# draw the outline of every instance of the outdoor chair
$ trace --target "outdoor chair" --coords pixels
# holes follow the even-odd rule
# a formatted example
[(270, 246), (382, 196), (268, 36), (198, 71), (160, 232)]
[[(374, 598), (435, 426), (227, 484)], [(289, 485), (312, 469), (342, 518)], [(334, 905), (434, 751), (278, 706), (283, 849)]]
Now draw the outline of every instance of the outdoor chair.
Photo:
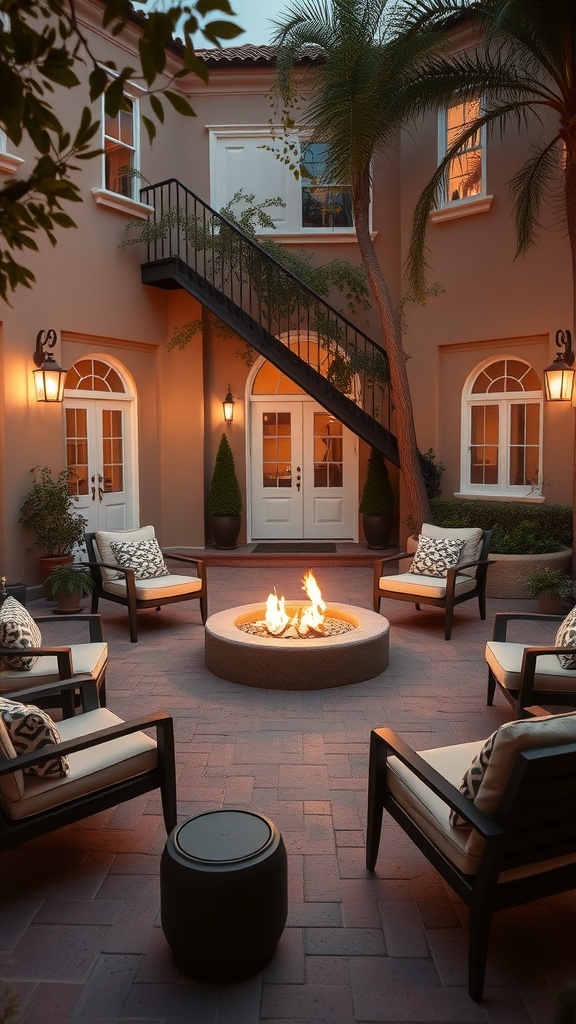
[[(93, 614), (59, 615), (56, 621), (52, 615), (41, 615), (32, 617), (41, 632), (41, 646), (14, 647), (0, 645), (0, 695), (50, 683), (89, 676), (95, 681), (101, 706), (106, 706), (106, 672), (108, 661), (108, 645), (103, 639), (101, 616)], [(69, 644), (49, 643), (50, 627), (59, 626), (59, 634), (62, 635), (62, 625), (69, 622), (86, 624), (81, 631), (86, 631), (86, 642), (76, 642)], [(50, 707), (61, 706), (66, 715), (74, 714), (74, 691), (66, 690), (63, 704), (47, 704), (45, 700), (41, 700), (39, 706)], [(25, 670), (11, 666), (18, 654), (37, 659), (31, 667)]]
[[(556, 646), (553, 639), (559, 624), (566, 621), (562, 615), (548, 615), (540, 613), (497, 613), (494, 622), (493, 639), (487, 643), (485, 653), (488, 669), (487, 704), (492, 705), (496, 687), (511, 704), (516, 717), (526, 717), (526, 708), (536, 704), (576, 706), (576, 671), (562, 666), (558, 655), (573, 656), (576, 663), (576, 652), (573, 646)], [(529, 629), (536, 622), (550, 623), (550, 643), (546, 645), (508, 641), (508, 624), (513, 621), (525, 623)]]
[[(141, 529), (115, 532), (101, 531), (86, 534), (86, 546), (90, 571), (94, 582), (91, 610), (97, 612), (100, 598), (122, 605), (128, 609), (130, 640), (134, 643), (138, 641), (138, 611), (154, 607), (158, 612), (162, 605), (199, 599), (202, 624), (207, 620), (207, 583), (204, 562), (190, 556), (161, 551), (157, 543), (153, 525)], [(194, 567), (195, 575), (179, 575), (170, 573), (164, 562), (164, 558)]]
[[(161, 712), (124, 721), (108, 709), (99, 706), (97, 688), (93, 679), (54, 683), (14, 694), (15, 701), (36, 703), (40, 692), (53, 707), (54, 701), (62, 698), (55, 691), (65, 691), (80, 686), (82, 711), (75, 716), (49, 725), (56, 726), (61, 741), (41, 745), (26, 752), (16, 753), (15, 744), (19, 742), (7, 729), (4, 718), (0, 715), (0, 850), (4, 850), (153, 790), (160, 788), (164, 821), (167, 834), (175, 827), (177, 817), (174, 756), (173, 719)], [(53, 764), (63, 758), (67, 758), (68, 775), (54, 773)], [(48, 762), (52, 763), (50, 776), (29, 774)], [(142, 730), (155, 731), (154, 739)]]
[[(488, 560), (492, 531), (467, 528), (442, 528), (424, 523), (422, 527), (418, 548), (413, 552), (406, 551), (381, 558), (375, 563), (373, 585), (373, 610), (379, 612), (382, 598), (412, 602), (418, 611), (423, 603), (444, 609), (445, 615), (445, 640), (451, 639), (454, 608), (462, 602), (477, 598), (481, 619), (486, 619), (486, 592), (487, 570), (492, 562)], [(410, 558), (412, 562), (407, 571), (398, 574), (384, 575), (384, 565)]]
[(416, 752), (389, 728), (376, 729), (371, 733), (366, 851), (367, 870), (376, 869), (384, 807), (469, 908), (468, 988), (470, 996), (477, 1001), (483, 997), (491, 912), (576, 888), (576, 713), (505, 723), (488, 741), (467, 743)]

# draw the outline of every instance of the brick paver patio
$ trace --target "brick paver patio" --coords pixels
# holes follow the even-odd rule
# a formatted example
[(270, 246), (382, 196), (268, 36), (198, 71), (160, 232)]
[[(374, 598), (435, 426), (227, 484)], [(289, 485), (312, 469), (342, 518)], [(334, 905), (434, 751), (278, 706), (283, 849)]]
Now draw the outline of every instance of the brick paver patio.
[[(274, 960), (263, 972), (239, 984), (221, 987), (197, 984), (175, 968), (159, 922), (159, 862), (165, 839), (158, 798), (148, 795), (1, 855), (0, 975), (18, 999), (21, 1024), (311, 1024), (362, 1024), (366, 1022), (552, 1024), (555, 998), (563, 983), (576, 976), (576, 894), (568, 894), (494, 916), (484, 1004), (474, 1004), (467, 995), (467, 911), (398, 827), (385, 817), (380, 856), (374, 876), (363, 868), (368, 738), (372, 726), (390, 725), (418, 749), (483, 737), (512, 716), (500, 697), (492, 709), (485, 706), (486, 673), (483, 652), (495, 612), (512, 606), (492, 599), (486, 624), (480, 621), (473, 601), (457, 608), (452, 642), (443, 641), (443, 615), (432, 608), (419, 613), (406, 604), (383, 602), (382, 611), (391, 621), (391, 657), (388, 672), (365, 683), (319, 691), (291, 692), (238, 686), (213, 677), (203, 664), (203, 632), (196, 603), (175, 605), (140, 615), (140, 643), (129, 644), (125, 610), (103, 603), (105, 637), (110, 645), (108, 704), (123, 717), (162, 709), (174, 715), (176, 726), (179, 813), (182, 817), (221, 806), (248, 808), (272, 817), (282, 831), (289, 858), (289, 918)], [(300, 596), (301, 566), (208, 568), (210, 612), (263, 599), (275, 585), (291, 599)], [(326, 600), (371, 607), (371, 567), (316, 568)]]

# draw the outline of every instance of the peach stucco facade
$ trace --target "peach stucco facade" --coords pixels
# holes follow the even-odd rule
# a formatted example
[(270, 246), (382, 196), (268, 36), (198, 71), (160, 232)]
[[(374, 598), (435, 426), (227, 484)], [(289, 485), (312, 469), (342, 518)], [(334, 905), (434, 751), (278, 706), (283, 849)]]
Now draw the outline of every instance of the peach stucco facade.
[[(120, 249), (131, 216), (147, 216), (139, 204), (122, 201), (119, 209), (97, 200), (103, 187), (102, 160), (84, 162), (79, 180), (83, 201), (72, 210), (78, 230), (61, 231), (55, 249), (39, 238), (40, 251), (27, 260), (37, 279), (32, 289), (19, 289), (2, 311), (0, 338), (0, 380), (3, 402), (0, 424), (0, 569), (12, 580), (37, 581), (36, 554), (18, 522), (18, 510), (28, 487), (32, 466), (49, 465), (55, 472), (66, 465), (66, 407), (75, 404), (69, 393), (63, 405), (38, 404), (33, 391), (32, 354), (38, 332), (52, 327), (59, 333), (58, 358), (67, 369), (85, 358), (99, 358), (117, 370), (125, 385), (125, 410), (131, 426), (123, 454), (133, 490), (133, 503), (127, 507), (125, 526), (154, 523), (162, 544), (200, 549), (211, 542), (204, 505), (216, 451), (223, 430), (222, 401), (230, 385), (236, 404), (234, 422), (228, 433), (245, 502), (241, 540), (254, 539), (248, 513), (251, 504), (250, 369), (237, 353), (241, 341), (209, 331), (197, 334), (183, 351), (166, 349), (173, 331), (204, 314), (199, 302), (182, 289), (162, 290), (141, 284), (142, 246)], [(530, 143), (514, 134), (487, 142), (486, 190), (492, 198), (489, 210), (432, 223), (428, 234), (430, 277), (444, 289), (424, 307), (407, 304), (405, 341), (419, 447), (432, 448), (445, 467), (442, 495), (461, 493), (462, 393), (471, 374), (485, 359), (520, 356), (539, 373), (554, 358), (556, 330), (571, 328), (572, 288), (568, 243), (551, 210), (544, 213), (551, 226), (528, 257), (514, 261), (515, 242), (507, 184)], [(165, 120), (152, 147), (142, 131), (137, 167), (150, 184), (174, 177), (209, 203), (214, 189), (213, 143), (216, 128), (265, 128), (273, 116), (268, 96), (274, 73), (274, 64), (251, 49), (236, 60), (211, 60), (209, 84), (196, 83), (193, 97), (196, 119), (181, 119), (167, 107)], [(402, 297), (402, 270), (416, 198), (437, 163), (437, 116), (432, 116), (401, 138), (395, 152), (379, 156), (374, 165), (372, 221), (378, 257), (395, 300)], [(574, 412), (568, 404), (544, 406), (542, 434), (544, 501), (571, 503)], [(286, 240), (312, 253), (314, 260), (343, 259), (360, 262), (353, 232), (341, 238), (311, 233)], [(82, 20), (102, 58), (129, 59), (98, 27), (97, 3), (81, 3)], [(77, 89), (55, 97), (63, 121), (77, 122), (84, 98)], [(355, 449), (357, 490), (362, 488), (368, 447), (362, 441)], [(361, 315), (359, 325), (378, 342), (381, 336), (375, 311)], [(399, 538), (407, 534), (400, 486), (401, 502), (396, 526)], [(356, 512), (349, 539), (362, 540), (361, 524)], [(13, 156), (29, 158), (25, 147)]]

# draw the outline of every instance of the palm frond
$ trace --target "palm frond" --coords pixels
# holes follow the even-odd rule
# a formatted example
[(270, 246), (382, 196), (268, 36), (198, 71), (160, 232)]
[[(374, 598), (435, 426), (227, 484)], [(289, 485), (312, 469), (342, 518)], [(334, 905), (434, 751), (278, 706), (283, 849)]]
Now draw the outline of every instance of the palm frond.
[(517, 241), (516, 258), (536, 245), (541, 227), (540, 215), (541, 201), (551, 182), (554, 178), (558, 179), (560, 164), (558, 144), (560, 139), (558, 134), (545, 148), (536, 150), (515, 175), (509, 184), (513, 199)]

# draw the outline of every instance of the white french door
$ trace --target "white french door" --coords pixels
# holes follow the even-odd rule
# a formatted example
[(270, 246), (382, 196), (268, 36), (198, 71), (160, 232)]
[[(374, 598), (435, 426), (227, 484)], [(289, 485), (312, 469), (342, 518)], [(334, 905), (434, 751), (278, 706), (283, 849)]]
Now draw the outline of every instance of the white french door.
[(355, 436), (330, 414), (314, 402), (306, 399), (286, 400), (254, 396), (251, 405), (251, 539), (340, 539), (357, 540), (357, 465)]
[(130, 401), (110, 399), (86, 399), (74, 396), (65, 400), (66, 445), (67, 465), (74, 471), (73, 492), (77, 497), (77, 508), (87, 520), (87, 532), (98, 529), (121, 530), (136, 525), (136, 499), (130, 431)]

